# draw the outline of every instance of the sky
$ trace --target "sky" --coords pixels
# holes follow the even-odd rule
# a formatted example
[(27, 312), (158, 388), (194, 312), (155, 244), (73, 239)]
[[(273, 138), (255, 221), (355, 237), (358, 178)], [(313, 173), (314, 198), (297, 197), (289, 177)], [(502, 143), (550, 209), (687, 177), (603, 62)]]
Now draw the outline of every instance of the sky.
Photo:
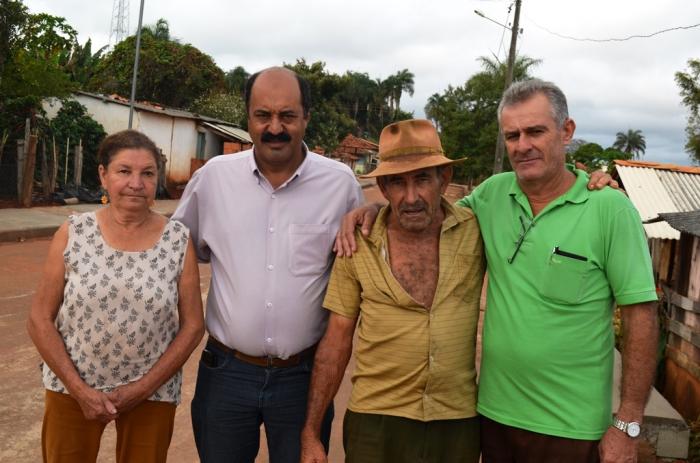
[[(324, 0), (234, 2), (223, 0), (145, 0), (143, 24), (154, 24), (159, 17), (168, 20), (172, 36), (209, 54), (225, 72), (240, 65), (250, 72), (304, 58), (307, 62), (324, 61), (328, 70), (340, 74), (348, 70), (367, 73), (374, 78), (384, 78), (405, 67), (415, 74), (415, 94), (402, 96), (401, 107), (418, 117), (424, 117), (423, 107), (431, 94), (444, 92), (448, 85), (459, 86), (480, 69), (479, 56), (496, 57), (505, 62), (510, 41), (510, 31), (495, 23), (512, 24), (512, 0), (356, 0), (352, 1)], [(684, 150), (687, 109), (682, 105), (674, 74), (686, 70), (689, 58), (700, 59), (700, 27), (670, 31), (647, 38), (599, 42), (565, 39), (561, 35), (578, 38), (611, 39), (650, 34), (666, 29), (700, 24), (700, 0), (590, 0), (584, 1), (522, 0), (518, 53), (543, 61), (531, 71), (534, 76), (557, 83), (568, 97), (570, 115), (578, 124), (575, 137), (607, 147), (613, 144), (617, 131), (641, 130), (646, 138), (647, 150), (642, 160), (689, 165), (690, 160)], [(42, 12), (64, 17), (78, 31), (81, 44), (91, 37), (94, 50), (108, 43), (114, 0), (24, 0), (32, 14)], [(129, 15), (130, 32), (137, 29), (140, 0), (130, 0)], [(493, 21), (473, 13), (477, 9)]]

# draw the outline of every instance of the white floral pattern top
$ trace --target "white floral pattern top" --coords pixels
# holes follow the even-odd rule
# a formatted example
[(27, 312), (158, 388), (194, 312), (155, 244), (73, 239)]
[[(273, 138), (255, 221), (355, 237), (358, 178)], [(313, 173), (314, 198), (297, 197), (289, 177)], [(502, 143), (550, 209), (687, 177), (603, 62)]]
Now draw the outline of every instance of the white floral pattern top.
[[(103, 239), (94, 212), (69, 217), (69, 239), (64, 253), (65, 271), (64, 298), (56, 319), (57, 329), (62, 336), (68, 353), (83, 380), (92, 387), (104, 391), (138, 380), (153, 366), (174, 339), (179, 329), (178, 304), (178, 282), (183, 267), (189, 233), (183, 224), (175, 220), (168, 221), (158, 242), (152, 248), (142, 251), (122, 251), (111, 248)], [(182, 372), (178, 372), (164, 384), (148, 399), (179, 404)], [(46, 389), (67, 394), (65, 387), (53, 372), (43, 364), (43, 381)]]

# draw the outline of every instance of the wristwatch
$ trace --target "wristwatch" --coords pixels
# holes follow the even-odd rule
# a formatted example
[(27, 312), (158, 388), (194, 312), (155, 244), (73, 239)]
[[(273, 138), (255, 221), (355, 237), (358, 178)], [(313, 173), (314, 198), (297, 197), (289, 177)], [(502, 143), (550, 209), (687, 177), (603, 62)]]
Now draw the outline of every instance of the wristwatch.
[(631, 438), (636, 438), (640, 435), (641, 429), (639, 422), (630, 421), (632, 422), (626, 422), (622, 420), (615, 416), (613, 416), (613, 421), (612, 425), (618, 429), (625, 433)]

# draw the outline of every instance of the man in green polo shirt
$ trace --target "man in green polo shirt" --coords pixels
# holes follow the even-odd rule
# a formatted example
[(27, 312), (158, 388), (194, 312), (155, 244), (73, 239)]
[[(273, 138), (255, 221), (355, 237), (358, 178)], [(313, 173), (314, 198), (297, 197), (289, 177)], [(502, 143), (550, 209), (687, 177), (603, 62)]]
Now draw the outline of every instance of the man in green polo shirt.
[[(657, 334), (655, 305), (656, 295), (648, 248), (637, 210), (623, 194), (610, 188), (594, 193), (586, 189), (587, 178), (580, 173), (574, 173), (565, 166), (565, 147), (573, 137), (576, 123), (568, 117), (567, 101), (558, 86), (534, 79), (516, 84), (506, 91), (499, 107), (499, 119), (513, 172), (491, 177), (457, 204), (470, 207), (478, 217), (484, 240), (490, 277), (484, 331), (478, 410), (484, 417), (482, 447), (484, 461), (523, 461), (525, 455), (533, 461), (598, 461), (599, 453), (602, 461), (632, 461), (636, 456), (636, 440), (653, 377)], [(612, 373), (614, 340), (611, 323), (614, 303), (621, 306), (624, 334), (621, 400), (614, 425), (611, 410)]]
[[(653, 378), (657, 337), (655, 288), (648, 249), (638, 213), (622, 193), (609, 189), (591, 193), (586, 189), (587, 177), (565, 165), (565, 146), (572, 140), (576, 124), (569, 118), (565, 95), (553, 83), (532, 80), (514, 84), (505, 92), (499, 108), (499, 121), (513, 171), (490, 177), (457, 205), (471, 207), (479, 221), (485, 247), (489, 277), (479, 389), (478, 410), (482, 417), (482, 462), (602, 462), (636, 461), (636, 441)], [(614, 304), (621, 306), (624, 334), (620, 407), (613, 417), (611, 407), (613, 352), (612, 316)], [(364, 219), (363, 230), (371, 223), (371, 215)]]
[(323, 306), (331, 312), (327, 330), (319, 345), (315, 358), (305, 427), (302, 433), (302, 463), (326, 462), (326, 455), (319, 439), (322, 418), (342, 379), (352, 350), (353, 336), (357, 324), (356, 366), (353, 375), (353, 389), (344, 422), (344, 446), (348, 463), (477, 463), (479, 458), (479, 419), (476, 412), (475, 342), (484, 269), (483, 246), (474, 214), (467, 209), (455, 207), (442, 198), (451, 178), (453, 161), (444, 156), (437, 132), (428, 120), (407, 120), (388, 125), (382, 132), (379, 142), (380, 165), (372, 174), (390, 205), (381, 210), (368, 238), (357, 235), (358, 251), (350, 258), (336, 258)]

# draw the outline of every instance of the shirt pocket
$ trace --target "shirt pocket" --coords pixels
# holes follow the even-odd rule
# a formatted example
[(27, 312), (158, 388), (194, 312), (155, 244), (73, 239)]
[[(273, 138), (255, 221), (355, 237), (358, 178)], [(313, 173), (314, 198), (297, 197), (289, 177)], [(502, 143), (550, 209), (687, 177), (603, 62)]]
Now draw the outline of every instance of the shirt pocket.
[(540, 293), (544, 299), (559, 303), (572, 304), (578, 304), (581, 300), (585, 283), (586, 283), (588, 270), (591, 264), (588, 261), (556, 254), (550, 254), (540, 282)]
[(312, 275), (319, 274), (325, 271), (330, 260), (330, 227), (326, 224), (290, 224), (289, 231), (290, 244), (289, 267), (291, 273), (296, 276)]

